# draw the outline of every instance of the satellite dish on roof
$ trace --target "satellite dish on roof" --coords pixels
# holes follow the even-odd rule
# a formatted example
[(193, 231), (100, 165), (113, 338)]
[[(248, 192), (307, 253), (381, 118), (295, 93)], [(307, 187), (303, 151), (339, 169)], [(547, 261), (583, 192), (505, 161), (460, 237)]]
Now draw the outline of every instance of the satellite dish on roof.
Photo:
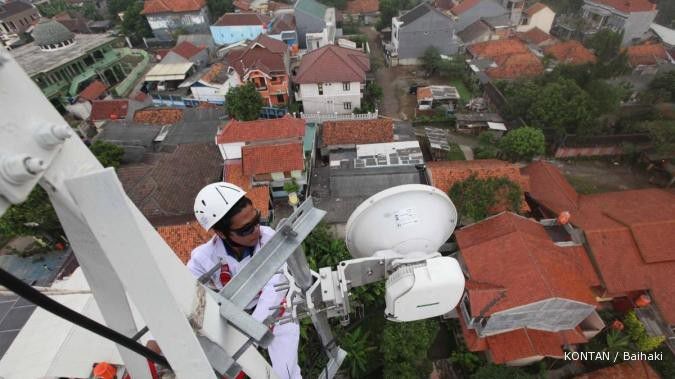
[(435, 253), (452, 234), (456, 226), (458, 217), (456, 208), (447, 195), (435, 187), (418, 184), (409, 184), (390, 188), (374, 195), (359, 205), (349, 218), (346, 228), (346, 242), (351, 255), (357, 258), (369, 257), (379, 251), (392, 250), (405, 257), (411, 257)]

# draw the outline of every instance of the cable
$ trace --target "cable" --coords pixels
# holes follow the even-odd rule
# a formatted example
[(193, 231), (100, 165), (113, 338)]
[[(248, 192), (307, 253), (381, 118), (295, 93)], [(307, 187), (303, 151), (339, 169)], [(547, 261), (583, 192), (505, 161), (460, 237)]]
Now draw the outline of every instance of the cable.
[(0, 284), (11, 290), (16, 294), (51, 313), (61, 318), (90, 331), (117, 344), (135, 352), (140, 355), (154, 362), (171, 369), (170, 365), (166, 358), (158, 354), (132, 339), (73, 310), (48, 297), (3, 269), (0, 269)]

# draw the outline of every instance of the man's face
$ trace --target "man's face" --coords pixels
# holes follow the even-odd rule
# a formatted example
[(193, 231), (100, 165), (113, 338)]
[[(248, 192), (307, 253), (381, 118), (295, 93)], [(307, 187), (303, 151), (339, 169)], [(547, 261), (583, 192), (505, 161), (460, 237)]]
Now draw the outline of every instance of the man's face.
[[(260, 238), (259, 217), (259, 213), (256, 208), (249, 204), (238, 213), (232, 217), (229, 235), (229, 239), (238, 244), (249, 247), (256, 246)], [(245, 233), (250, 231), (250, 234), (244, 235), (240, 235)]]

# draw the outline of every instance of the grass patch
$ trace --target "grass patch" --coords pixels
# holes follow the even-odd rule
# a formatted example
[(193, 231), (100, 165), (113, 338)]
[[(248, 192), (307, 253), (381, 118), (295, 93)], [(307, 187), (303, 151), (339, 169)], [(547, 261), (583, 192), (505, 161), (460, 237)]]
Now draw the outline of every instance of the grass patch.
[(473, 95), (465, 85), (461, 79), (453, 79), (455, 80), (451, 80), (449, 85), (454, 86), (458, 91), (460, 95), (461, 100), (468, 103), (468, 102), (472, 97), (473, 99)]
[(593, 179), (587, 177), (570, 175), (566, 175), (567, 179), (574, 189), (580, 194), (587, 195), (613, 191), (616, 189), (610, 186), (594, 182)]
[(447, 159), (451, 161), (466, 160), (466, 158), (464, 154), (457, 143), (449, 143), (450, 149), (447, 156)]

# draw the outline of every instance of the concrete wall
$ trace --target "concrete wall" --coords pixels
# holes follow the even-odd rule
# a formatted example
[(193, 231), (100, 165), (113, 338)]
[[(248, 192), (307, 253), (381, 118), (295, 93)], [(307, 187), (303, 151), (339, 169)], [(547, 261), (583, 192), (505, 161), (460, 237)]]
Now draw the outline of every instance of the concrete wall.
[(218, 146), (222, 156), (225, 161), (235, 159), (241, 159), (241, 150), (245, 143), (243, 142), (234, 142), (236, 143), (220, 144)]
[(547, 8), (544, 8), (530, 17), (527, 23), (523, 25), (518, 26), (517, 31), (521, 32), (525, 32), (530, 30), (536, 27), (549, 34), (555, 18), (555, 12)]
[(307, 33), (318, 33), (323, 31), (326, 26), (325, 21), (314, 16), (306, 13), (300, 10), (296, 9), (295, 15), (296, 23), (296, 28), (298, 35), (298, 41), (300, 48), (305, 49), (306, 47), (306, 41), (305, 37)]
[(491, 17), (499, 16), (507, 13), (507, 11), (504, 7), (493, 0), (482, 0), (482, 1), (470, 9), (460, 15), (456, 21), (456, 28), (458, 32), (464, 29), (482, 17), (486, 18)]
[(214, 40), (217, 45), (227, 45), (245, 40), (247, 39), (252, 40), (256, 38), (265, 31), (261, 25), (233, 26), (222, 26), (212, 25), (210, 29)]
[(657, 14), (656, 10), (651, 12), (636, 12), (630, 14), (624, 25), (624, 37), (622, 42), (622, 46), (630, 45), (634, 38), (641, 38), (649, 30), (650, 26)]
[(442, 14), (435, 12), (429, 12), (424, 16), (419, 18), (413, 22), (400, 27), (398, 33), (398, 50), (399, 64), (404, 64), (400, 61), (407, 59), (420, 57), (428, 47), (434, 46), (439, 49), (441, 54), (449, 55), (453, 55), (457, 53), (459, 48), (459, 43), (454, 38), (455, 26), (452, 20)]
[(201, 33), (208, 31), (209, 17), (207, 9), (203, 8), (200, 12), (168, 13), (146, 15), (149, 24), (156, 38), (166, 40), (173, 39), (172, 32), (181, 28), (190, 33)]
[[(350, 87), (348, 91), (343, 90), (343, 83), (339, 82), (333, 83), (323, 83), (323, 95), (319, 94), (317, 83), (301, 84), (299, 93), (303, 104), (304, 113), (315, 113), (319, 112), (324, 114), (329, 113), (347, 114), (352, 113), (353, 109), (361, 106), (361, 101), (362, 95), (360, 89), (361, 84), (358, 82), (350, 82)], [(345, 109), (344, 105), (347, 101), (351, 103), (351, 109)]]

